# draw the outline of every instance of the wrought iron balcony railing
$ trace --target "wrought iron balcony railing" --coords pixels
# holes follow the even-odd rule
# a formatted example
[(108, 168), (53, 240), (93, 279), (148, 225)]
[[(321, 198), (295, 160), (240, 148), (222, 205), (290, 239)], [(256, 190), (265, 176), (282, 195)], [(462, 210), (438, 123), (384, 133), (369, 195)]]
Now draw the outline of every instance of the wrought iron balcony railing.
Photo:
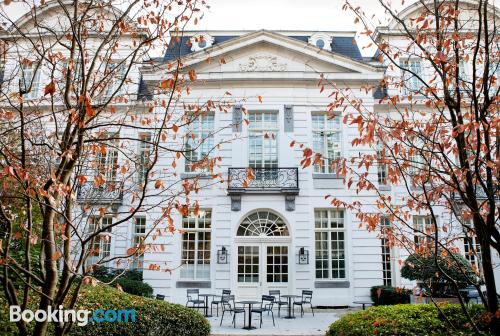
[(298, 192), (299, 187), (298, 174), (298, 168), (228, 168), (228, 191), (240, 190), (251, 191), (265, 191)]
[(121, 183), (117, 181), (109, 181), (105, 182), (102, 186), (96, 187), (92, 181), (87, 181), (84, 185), (79, 187), (77, 191), (77, 200), (80, 202), (85, 202), (97, 204), (121, 204), (123, 199), (123, 191), (121, 187)]

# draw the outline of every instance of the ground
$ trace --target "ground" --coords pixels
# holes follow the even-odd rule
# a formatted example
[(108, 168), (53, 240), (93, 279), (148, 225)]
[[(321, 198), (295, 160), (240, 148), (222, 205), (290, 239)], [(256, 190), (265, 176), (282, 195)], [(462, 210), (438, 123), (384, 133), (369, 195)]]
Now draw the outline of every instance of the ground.
[[(218, 318), (213, 310), (214, 317), (208, 318), (211, 324), (213, 336), (247, 335), (268, 336), (280, 335), (293, 336), (302, 336), (306, 335), (310, 336), (321, 335), (325, 335), (327, 329), (330, 324), (338, 319), (343, 315), (357, 309), (330, 309), (326, 310), (315, 310), (315, 317), (311, 314), (310, 310), (306, 310), (304, 317), (300, 318), (300, 313), (296, 311), (296, 319), (283, 319), (287, 312), (281, 311), (281, 317), (278, 317), (277, 311), (275, 311), (275, 322), (276, 326), (273, 326), (271, 316), (264, 315), (262, 328), (258, 328), (250, 331), (243, 329), (243, 314), (238, 314), (236, 318), (236, 329), (232, 324), (232, 316), (225, 314), (222, 326), (220, 326), (221, 313), (220, 309)], [(253, 314), (252, 325), (259, 327), (259, 315)]]

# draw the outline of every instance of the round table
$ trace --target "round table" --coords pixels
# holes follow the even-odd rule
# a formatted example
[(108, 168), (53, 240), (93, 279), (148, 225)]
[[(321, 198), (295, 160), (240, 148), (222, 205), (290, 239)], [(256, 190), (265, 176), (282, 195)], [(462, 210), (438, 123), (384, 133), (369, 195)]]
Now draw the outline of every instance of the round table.
[(292, 313), (292, 307), (293, 303), (292, 302), (292, 298), (302, 297), (299, 295), (281, 295), (282, 298), (287, 298), (288, 300), (288, 315), (283, 318), (288, 319), (294, 319), (295, 317)]
[(251, 323), (251, 313), (252, 305), (261, 303), (261, 301), (250, 300), (247, 300), (243, 301), (238, 301), (237, 303), (245, 305), (248, 305), (248, 325), (244, 326), (243, 329), (250, 330), (256, 329), (256, 327), (252, 326)]
[(199, 297), (205, 297), (204, 315), (206, 317), (212, 317), (212, 315), (209, 315), (208, 312), (208, 298), (211, 297), (215, 297), (219, 295), (211, 294), (199, 294)]
[(373, 302), (371, 301), (353, 301), (354, 304), (358, 304), (362, 305), (362, 309), (365, 310), (365, 306), (368, 305), (373, 305)]

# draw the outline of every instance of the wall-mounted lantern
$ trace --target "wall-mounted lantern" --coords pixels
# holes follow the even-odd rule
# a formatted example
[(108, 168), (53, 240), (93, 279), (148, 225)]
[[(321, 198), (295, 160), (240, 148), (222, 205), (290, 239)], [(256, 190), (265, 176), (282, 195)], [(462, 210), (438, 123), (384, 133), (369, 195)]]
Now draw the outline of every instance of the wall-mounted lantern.
[(227, 250), (225, 246), (221, 246), (223, 247), (221, 249), (217, 251), (217, 263), (220, 264), (227, 264), (228, 262), (228, 254)]
[(307, 250), (303, 247), (302, 246), (299, 250), (298, 257), (298, 264), (302, 265), (306, 265), (309, 264), (309, 251)]

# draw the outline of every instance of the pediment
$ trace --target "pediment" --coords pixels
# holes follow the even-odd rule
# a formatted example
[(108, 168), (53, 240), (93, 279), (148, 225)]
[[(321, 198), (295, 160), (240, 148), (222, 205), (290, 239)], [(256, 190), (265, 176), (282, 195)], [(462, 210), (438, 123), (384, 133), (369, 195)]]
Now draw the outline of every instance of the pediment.
[(333, 61), (328, 62), (317, 58), (316, 55), (309, 55), (267, 42), (259, 42), (249, 45), (223, 53), (217, 56), (212, 56), (210, 62), (203, 62), (192, 65), (198, 73), (202, 73), (253, 72), (306, 72), (329, 73), (355, 73), (357, 70), (337, 64)]
[(183, 57), (183, 64), (187, 67), (193, 67), (199, 72), (296, 72), (372, 74), (378, 73), (380, 71), (371, 65), (334, 52), (323, 50), (313, 45), (271, 31), (259, 30), (239, 37), (187, 55)]

